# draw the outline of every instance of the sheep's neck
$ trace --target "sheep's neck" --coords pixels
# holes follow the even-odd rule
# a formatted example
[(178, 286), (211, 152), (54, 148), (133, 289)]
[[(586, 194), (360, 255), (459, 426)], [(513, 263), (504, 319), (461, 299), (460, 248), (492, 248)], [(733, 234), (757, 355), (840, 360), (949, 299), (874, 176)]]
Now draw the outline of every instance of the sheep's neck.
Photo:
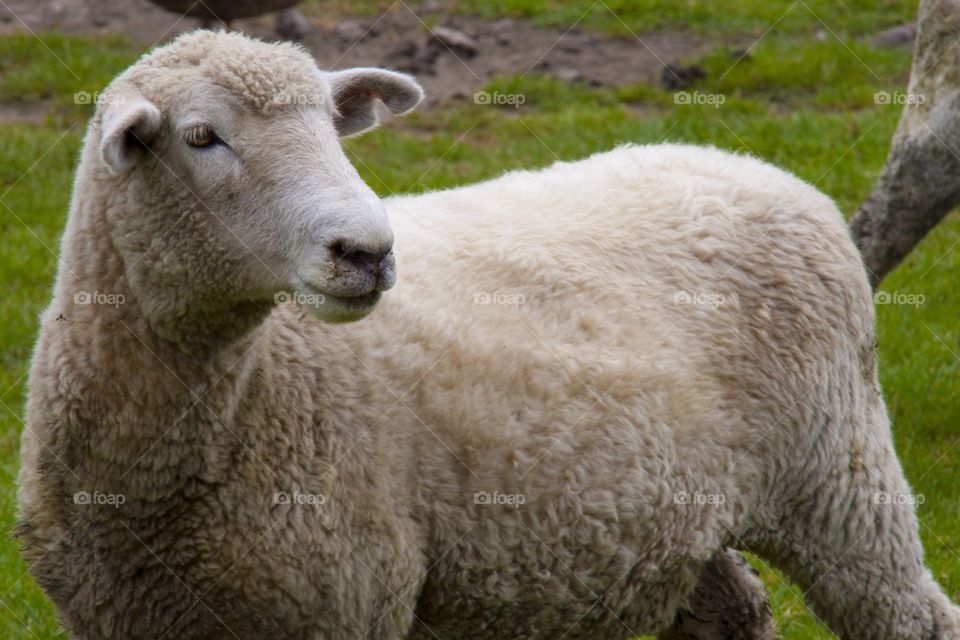
[[(81, 430), (90, 450), (62, 453), (78, 478), (95, 478), (133, 497), (160, 499), (192, 483), (216, 480), (217, 464), (224, 464), (223, 447), (238, 435), (225, 436), (257, 366), (261, 353), (257, 346), (266, 309), (258, 305), (241, 305), (218, 314), (208, 312), (180, 319), (184, 340), (172, 340), (145, 317), (125, 275), (123, 259), (108, 240), (103, 217), (72, 216), (64, 237), (63, 252), (53, 304), (45, 316), (38, 358), (47, 358), (69, 384), (66, 398), (84, 408), (79, 414), (89, 417), (68, 428)], [(70, 345), (63, 359), (64, 339)], [(221, 459), (211, 460), (217, 450)]]

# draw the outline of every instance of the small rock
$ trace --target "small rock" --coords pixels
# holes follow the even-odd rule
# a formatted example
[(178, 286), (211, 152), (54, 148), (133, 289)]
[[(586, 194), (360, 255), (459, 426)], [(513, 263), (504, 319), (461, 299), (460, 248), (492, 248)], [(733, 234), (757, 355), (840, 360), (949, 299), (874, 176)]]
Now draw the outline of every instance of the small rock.
[(412, 58), (417, 54), (419, 47), (415, 41), (409, 40), (404, 42), (403, 42), (389, 52), (388, 51), (387, 58), (393, 58), (403, 57)]
[(560, 46), (560, 50), (565, 52), (577, 54), (575, 53), (580, 53), (581, 48), (578, 44), (572, 43), (566, 43)]
[(368, 36), (376, 35), (375, 31), (368, 28), (361, 20), (347, 20), (337, 25), (334, 31), (335, 35), (340, 39), (352, 44), (358, 42)]
[(412, 65), (414, 73), (427, 73), (435, 76), (435, 71), (434, 66), (438, 57), (442, 52), (438, 45), (422, 47), (413, 59)]
[(419, 73), (415, 60), (418, 49), (417, 43), (410, 41), (406, 41), (401, 44), (387, 53), (381, 61), (380, 65), (390, 68), (410, 73)]
[(389, 52), (383, 61), (384, 66), (415, 74), (424, 74), (435, 75), (434, 65), (442, 50), (442, 46), (432, 40), (422, 47), (413, 41), (405, 41)]
[(578, 69), (570, 67), (566, 68), (561, 68), (555, 71), (556, 78), (568, 83), (574, 83), (583, 80), (583, 73)]
[(501, 33), (498, 33), (495, 38), (497, 45), (502, 46), (509, 46), (512, 42), (511, 38), (505, 34)]
[(707, 74), (702, 67), (695, 65), (669, 64), (665, 66), (661, 75), (661, 83), (664, 88), (668, 90), (677, 90), (690, 88), (699, 80), (706, 78)]
[(824, 42), (828, 39), (828, 35), (826, 30), (821, 29), (816, 31), (813, 35), (814, 40), (818, 42)]
[(875, 45), (883, 47), (895, 47), (912, 45), (916, 37), (917, 31), (917, 23), (911, 22), (894, 27), (881, 32), (874, 37), (873, 41)]
[(463, 32), (452, 28), (439, 26), (432, 30), (432, 38), (450, 49), (455, 53), (467, 57), (473, 57), (478, 52), (478, 46), (475, 40)]
[(432, 13), (440, 11), (443, 7), (441, 3), (436, 0), (427, 0), (422, 2), (418, 7), (419, 12), (426, 13)]
[(278, 13), (276, 19), (275, 29), (278, 35), (285, 39), (297, 41), (303, 40), (312, 30), (312, 26), (303, 14), (295, 8), (288, 8)]

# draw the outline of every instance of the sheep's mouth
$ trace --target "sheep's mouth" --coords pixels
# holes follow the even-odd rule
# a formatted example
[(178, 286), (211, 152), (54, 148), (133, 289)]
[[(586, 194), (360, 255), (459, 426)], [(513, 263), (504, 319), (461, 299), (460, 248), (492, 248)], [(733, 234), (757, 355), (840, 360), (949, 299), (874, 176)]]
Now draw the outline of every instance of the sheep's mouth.
[(326, 292), (321, 288), (301, 283), (293, 297), (290, 301), (295, 301), (312, 312), (316, 317), (329, 322), (348, 322), (363, 318), (373, 310), (381, 298), (381, 292), (376, 290), (368, 291), (354, 295), (345, 295), (341, 292), (335, 295)]
[(367, 316), (376, 306), (381, 296), (380, 291), (374, 291), (354, 296), (337, 296), (326, 294), (323, 304), (311, 309), (316, 316), (328, 322), (341, 323), (359, 320)]
[(336, 303), (355, 308), (372, 308), (379, 300), (381, 296), (381, 291), (374, 290), (367, 293), (354, 296), (335, 296), (327, 294), (325, 296), (328, 300), (332, 300)]

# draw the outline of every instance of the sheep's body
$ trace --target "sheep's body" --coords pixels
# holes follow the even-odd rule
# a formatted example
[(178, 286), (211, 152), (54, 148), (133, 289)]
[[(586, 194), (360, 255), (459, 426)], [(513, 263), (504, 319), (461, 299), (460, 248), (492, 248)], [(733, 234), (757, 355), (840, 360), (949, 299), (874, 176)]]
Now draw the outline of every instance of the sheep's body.
[[(388, 425), (407, 423), (421, 446), (418, 491), (434, 522), (429, 548), (443, 554), (429, 575), (418, 615), (441, 637), (628, 637), (657, 630), (696, 580), (704, 560), (726, 545), (752, 546), (799, 578), (821, 616), (852, 637), (922, 637), (938, 626), (900, 590), (935, 588), (922, 567), (912, 506), (877, 504), (877, 495), (910, 496), (892, 449), (886, 415), (876, 382), (874, 314), (860, 259), (832, 202), (806, 184), (754, 159), (693, 146), (630, 147), (537, 173), (519, 172), (475, 187), (388, 201), (403, 277), (374, 320), (350, 328), (363, 337), (348, 350), (360, 352), (382, 335), (381, 365), (396, 395), (412, 390), (383, 420)], [(471, 505), (474, 490), (526, 496), (523, 507)], [(837, 572), (846, 552), (877, 557)], [(895, 575), (913, 577), (889, 589), (879, 583)], [(922, 620), (895, 623), (899, 607)], [(856, 539), (876, 525), (876, 534)]]
[[(325, 325), (292, 304), (248, 311), (249, 329), (229, 344), (188, 352), (153, 334), (135, 299), (117, 307), (71, 304), (77, 290), (131, 293), (93, 185), (95, 158), (87, 145), (72, 213), (54, 302), (45, 314), (31, 378), (21, 477), (20, 529), (30, 567), (77, 638), (301, 638), (305, 640), (556, 638), (628, 638), (664, 628), (693, 589), (706, 563), (726, 546), (751, 547), (792, 574), (808, 592), (817, 613), (846, 638), (956, 638), (960, 617), (924, 568), (913, 508), (899, 499), (884, 505), (877, 494), (909, 495), (892, 443), (876, 379), (873, 309), (861, 262), (831, 201), (800, 181), (756, 160), (703, 148), (672, 146), (629, 147), (539, 172), (519, 172), (463, 189), (388, 200), (401, 279), (369, 319), (346, 325)], [(124, 495), (123, 507), (73, 504), (80, 491)], [(138, 182), (108, 198), (136, 200)]]

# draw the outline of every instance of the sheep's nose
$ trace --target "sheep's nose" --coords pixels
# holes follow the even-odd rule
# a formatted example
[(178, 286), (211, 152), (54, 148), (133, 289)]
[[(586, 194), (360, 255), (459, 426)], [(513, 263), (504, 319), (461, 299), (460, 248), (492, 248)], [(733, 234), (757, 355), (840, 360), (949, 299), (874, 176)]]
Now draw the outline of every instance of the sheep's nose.
[(394, 281), (395, 262), (391, 246), (370, 250), (364, 247), (347, 244), (343, 241), (336, 241), (330, 247), (331, 256), (336, 263), (348, 265), (353, 268), (372, 275), (378, 283), (377, 289), (384, 290), (392, 286)]

